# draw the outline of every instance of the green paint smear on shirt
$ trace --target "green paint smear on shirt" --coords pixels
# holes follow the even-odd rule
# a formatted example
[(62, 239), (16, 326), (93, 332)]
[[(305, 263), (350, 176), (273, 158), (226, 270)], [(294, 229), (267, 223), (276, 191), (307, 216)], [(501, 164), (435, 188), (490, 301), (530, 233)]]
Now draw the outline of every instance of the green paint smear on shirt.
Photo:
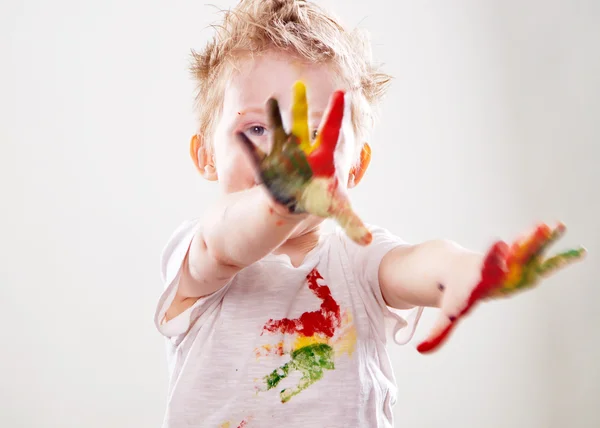
[(323, 377), (324, 370), (333, 370), (335, 367), (333, 361), (334, 353), (332, 347), (327, 344), (319, 343), (300, 348), (291, 353), (291, 361), (278, 368), (264, 378), (268, 390), (274, 388), (293, 371), (299, 371), (302, 375), (298, 385), (292, 388), (284, 389), (280, 393), (282, 403), (289, 401), (293, 396), (298, 394)]

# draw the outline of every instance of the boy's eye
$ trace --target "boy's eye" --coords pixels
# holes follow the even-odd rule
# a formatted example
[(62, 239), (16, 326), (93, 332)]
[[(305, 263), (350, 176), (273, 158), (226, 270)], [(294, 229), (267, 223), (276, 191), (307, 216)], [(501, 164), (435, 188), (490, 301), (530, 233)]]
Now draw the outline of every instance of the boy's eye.
[(267, 129), (265, 127), (258, 125), (254, 125), (256, 126), (253, 126), (248, 129), (248, 133), (253, 136), (257, 137), (261, 137), (262, 136), (266, 133)]
[[(268, 131), (269, 130), (265, 127), (260, 125), (256, 125), (249, 127), (246, 132), (251, 136), (256, 137), (261, 137), (266, 135)], [(313, 130), (310, 135), (312, 140), (316, 140), (317, 136), (318, 135), (317, 130)]]

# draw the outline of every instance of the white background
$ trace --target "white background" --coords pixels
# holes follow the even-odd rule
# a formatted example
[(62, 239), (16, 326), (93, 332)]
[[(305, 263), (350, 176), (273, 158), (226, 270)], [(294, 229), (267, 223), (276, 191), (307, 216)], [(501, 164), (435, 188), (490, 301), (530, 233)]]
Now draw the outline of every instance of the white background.
[[(482, 252), (496, 237), (511, 239), (538, 221), (564, 220), (571, 230), (557, 248), (583, 243), (591, 251), (587, 262), (565, 271), (536, 290), (514, 299), (479, 307), (439, 355), (421, 357), (412, 346), (391, 349), (401, 394), (396, 410), (398, 427), (495, 428), (591, 428), (600, 426), (600, 318), (599, 303), (600, 194), (600, 2), (592, 0), (428, 1), (371, 0), (367, 2), (325, 1), (336, 9), (350, 26), (359, 24), (372, 31), (376, 56), (396, 78), (383, 106), (382, 123), (373, 137), (374, 156), (371, 168), (352, 198), (363, 218), (386, 227), (411, 242), (444, 236)], [(3, 1), (0, 6), (0, 314), (0, 427), (118, 428), (159, 427), (164, 409), (167, 380), (163, 343), (151, 320), (160, 289), (158, 258), (165, 241), (181, 220), (199, 215), (216, 194), (216, 187), (198, 178), (188, 156), (188, 139), (194, 131), (191, 82), (187, 70), (190, 48), (200, 48), (211, 33), (207, 25), (217, 20), (216, 9), (200, 1)], [(416, 336), (425, 336), (436, 312), (429, 311)]]

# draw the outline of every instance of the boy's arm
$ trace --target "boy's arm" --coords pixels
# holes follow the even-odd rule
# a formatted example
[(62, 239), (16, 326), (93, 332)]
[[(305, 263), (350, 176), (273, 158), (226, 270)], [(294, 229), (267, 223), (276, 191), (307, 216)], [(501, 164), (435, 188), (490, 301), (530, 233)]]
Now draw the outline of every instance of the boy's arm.
[(201, 297), (213, 293), (222, 287), (242, 269), (265, 257), (287, 239), (301, 220), (305, 218), (306, 214), (289, 214), (285, 208), (273, 202), (262, 188), (255, 187), (244, 191), (226, 195), (211, 210), (193, 238), (183, 265), (176, 295), (166, 314), (166, 320), (172, 319), (191, 306)]
[(464, 249), (451, 241), (443, 240), (432, 240), (417, 245), (396, 247), (384, 256), (379, 268), (379, 279), (382, 295), (389, 306), (399, 309), (405, 309), (419, 306), (440, 308), (444, 289), (450, 283), (476, 284), (479, 278), (484, 255)]
[(566, 250), (546, 259), (545, 253), (549, 246), (563, 235), (566, 229), (564, 224), (560, 223), (553, 227), (541, 223), (531, 232), (520, 237), (510, 246), (503, 241), (496, 241), (484, 256), (464, 249), (451, 242), (442, 240), (432, 241), (411, 247), (399, 247), (389, 252), (382, 260), (379, 270), (380, 287), (385, 300), (392, 307), (404, 308), (414, 306), (438, 307), (442, 310), (427, 339), (417, 347), (420, 352), (431, 352), (437, 349), (447, 338), (459, 320), (463, 317), (481, 300), (511, 296), (519, 292), (535, 287), (541, 279), (554, 273), (567, 265), (580, 260), (585, 256), (586, 250), (582, 247)]

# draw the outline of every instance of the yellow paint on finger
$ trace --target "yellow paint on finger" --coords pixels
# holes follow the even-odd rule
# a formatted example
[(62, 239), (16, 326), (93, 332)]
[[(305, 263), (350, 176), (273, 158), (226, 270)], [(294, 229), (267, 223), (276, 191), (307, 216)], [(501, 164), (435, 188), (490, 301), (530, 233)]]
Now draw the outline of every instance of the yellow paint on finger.
[(306, 88), (303, 82), (299, 81), (294, 84), (293, 89), (292, 116), (292, 132), (299, 140), (300, 148), (308, 155), (312, 150), (309, 132), (308, 117), (308, 106), (306, 94)]

